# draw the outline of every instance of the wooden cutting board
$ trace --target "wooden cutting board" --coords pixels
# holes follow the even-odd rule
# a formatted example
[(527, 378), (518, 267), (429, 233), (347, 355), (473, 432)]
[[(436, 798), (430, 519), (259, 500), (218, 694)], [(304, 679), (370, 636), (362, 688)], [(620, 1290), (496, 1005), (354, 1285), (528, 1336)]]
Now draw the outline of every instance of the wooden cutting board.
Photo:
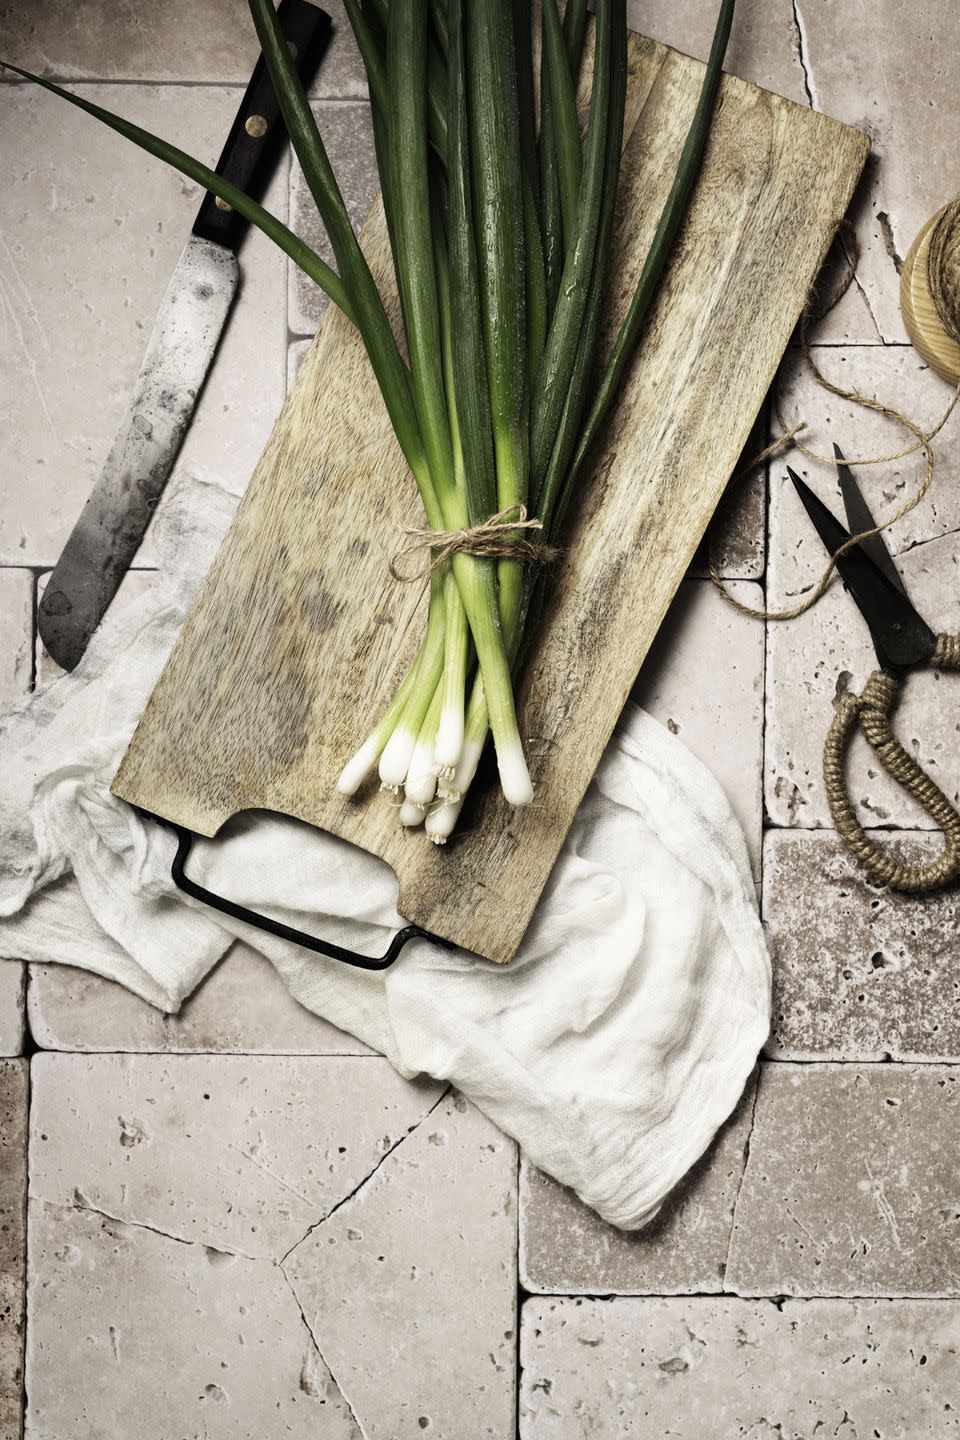
[[(725, 78), (698, 189), (635, 363), (569, 518), (566, 546), (535, 657), (518, 687), (519, 716), (537, 794), (533, 806), (511, 812), (492, 785), (465, 807), (456, 837), (443, 849), (399, 826), (394, 798), (378, 792), (375, 778), (351, 801), (334, 790), (339, 769), (373, 726), (411, 661), (426, 616), (423, 587), (394, 582), (387, 567), (405, 524), (422, 522), (417, 499), (356, 331), (330, 306), (226, 537), (139, 724), (113, 785), (115, 795), (207, 837), (240, 811), (264, 808), (300, 818), (385, 858), (399, 877), (399, 910), (408, 920), (499, 963), (512, 958), (654, 636), (733, 470), (865, 161), (869, 141), (851, 128), (734, 78)], [(618, 224), (611, 265), (613, 302), (606, 329), (608, 344), (632, 291), (671, 180), (702, 81), (703, 65), (647, 39), (633, 36)], [(362, 240), (376, 278), (396, 309), (385, 226), (378, 201), (367, 221)]]

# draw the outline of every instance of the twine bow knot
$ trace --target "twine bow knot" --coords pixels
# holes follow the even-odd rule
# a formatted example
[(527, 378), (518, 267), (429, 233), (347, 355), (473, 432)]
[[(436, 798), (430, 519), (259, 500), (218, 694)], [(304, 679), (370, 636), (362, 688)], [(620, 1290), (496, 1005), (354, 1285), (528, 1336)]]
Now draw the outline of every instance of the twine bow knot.
[[(455, 530), (437, 530), (427, 527), (402, 527), (410, 542), (393, 555), (388, 566), (394, 578), (407, 584), (428, 578), (457, 553), (492, 558), (508, 558), (523, 562), (549, 563), (557, 556), (557, 548), (529, 536), (543, 529), (542, 522), (536, 518), (528, 518), (527, 505), (519, 503), (507, 507), (475, 525)], [(412, 573), (400, 564), (405, 558), (423, 551), (429, 552), (423, 563)]]

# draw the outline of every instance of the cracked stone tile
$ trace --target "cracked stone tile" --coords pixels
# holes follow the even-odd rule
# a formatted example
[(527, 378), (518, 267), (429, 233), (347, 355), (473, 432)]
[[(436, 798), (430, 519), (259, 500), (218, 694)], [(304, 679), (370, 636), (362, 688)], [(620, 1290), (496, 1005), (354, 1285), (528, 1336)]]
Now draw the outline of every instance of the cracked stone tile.
[[(882, 338), (888, 342), (906, 339), (899, 312), (899, 268), (915, 235), (929, 216), (951, 198), (956, 139), (953, 125), (954, 99), (960, 80), (960, 48), (956, 43), (956, 15), (951, 0), (931, 0), (922, 7), (902, 7), (897, 0), (877, 0), (876, 4), (835, 6), (830, 0), (780, 0), (776, 8), (794, 12), (797, 48), (802, 52), (810, 98), (816, 108), (869, 133), (874, 151), (852, 213), (861, 246), (859, 281)], [(838, 338), (830, 319), (820, 331), (821, 338)], [(857, 338), (876, 339), (869, 331)]]
[[(0, 709), (26, 696), (30, 690), (32, 675), (33, 614), (34, 578), (30, 570), (4, 567), (0, 572)], [(24, 1004), (24, 971), (21, 965), (13, 961), (0, 961), (0, 1055), (14, 1055), (21, 1053), (23, 1042)]]
[[(128, 570), (122, 581), (108, 613), (112, 615), (148, 593), (153, 582), (156, 570)], [(38, 631), (35, 640), (35, 677), (38, 686), (49, 682), (64, 674), (63, 670), (47, 652)], [(38, 577), (36, 597), (38, 608), (46, 589), (52, 571), (47, 571)]]
[(26, 1060), (2, 1060), (0, 1064), (0, 1440), (13, 1440), (21, 1434), (23, 1361), (26, 1172), (27, 1150), (28, 1073)]
[(946, 1065), (764, 1064), (747, 1164), (736, 1210), (726, 1278), (727, 1288), (741, 1295), (960, 1296), (960, 1208), (956, 1184), (960, 1147), (960, 1070)]
[[(358, 233), (379, 190), (379, 184), (369, 106), (365, 103), (316, 104), (313, 108), (330, 160), (354, 227)], [(291, 164), (290, 185), (290, 227), (329, 263), (335, 266), (335, 258), (298, 161)], [(289, 266), (288, 324), (292, 333), (313, 335), (328, 304), (325, 294), (292, 262)]]
[[(765, 770), (765, 802), (770, 821), (779, 826), (823, 827), (831, 824), (822, 782), (822, 748), (836, 696), (848, 688), (859, 690), (878, 662), (864, 622), (836, 581), (813, 609), (795, 620), (768, 626)], [(960, 588), (958, 584), (960, 510), (947, 483), (957, 443), (948, 430), (940, 450), (942, 468), (933, 490), (914, 514), (892, 527), (891, 547), (912, 600), (937, 629), (960, 629)], [(835, 469), (813, 465), (795, 454), (774, 462), (771, 475), (768, 595), (771, 608), (790, 604), (819, 578), (826, 560), (824, 551), (784, 470), (792, 462), (830, 506), (842, 514)], [(960, 784), (950, 673), (920, 673), (909, 679), (895, 714), (896, 733), (944, 789), (956, 798)], [(899, 403), (922, 424), (932, 424), (942, 413), (947, 388), (930, 378), (909, 350), (829, 351), (828, 372)], [(788, 389), (784, 416), (789, 423), (799, 414), (816, 415), (810, 438), (811, 447), (828, 454), (834, 437), (851, 456), (884, 454), (902, 444), (902, 432), (807, 390), (805, 380)], [(860, 820), (865, 826), (926, 827), (930, 822), (917, 804), (884, 775), (859, 734), (851, 746), (853, 786)], [(885, 466), (859, 472), (864, 492), (878, 519), (904, 500), (922, 476), (922, 463), (913, 457), (896, 468)]]
[(600, 1300), (568, 1297), (528, 1300), (522, 1310), (520, 1440), (571, 1440), (588, 1435), (603, 1440), (629, 1435), (636, 1440), (700, 1440), (706, 1429), (713, 1440), (793, 1440), (816, 1436), (909, 1436), (911, 1440), (935, 1440), (958, 1433), (955, 1356), (960, 1342), (960, 1306), (952, 1302), (788, 1300), (780, 1304), (725, 1298)]
[[(189, 0), (166, 0), (161, 6), (98, 0), (53, 0), (39, 7), (30, 0), (13, 0), (4, 7), (5, 53), (19, 65), (45, 76), (71, 80), (222, 82), (246, 85), (260, 51), (248, 7), (243, 0), (206, 0), (203, 6), (190, 5)], [(365, 77), (341, 0), (325, 0), (324, 7), (334, 21), (335, 35), (311, 91), (321, 95), (365, 95)], [(225, 140), (230, 120), (221, 129)]]
[(522, 1286), (531, 1292), (644, 1294), (709, 1293), (722, 1291), (735, 1202), (742, 1178), (754, 1104), (755, 1084), (751, 1081), (733, 1115), (704, 1156), (668, 1198), (656, 1219), (641, 1232), (625, 1233), (605, 1223), (572, 1193), (522, 1159), (520, 1177), (520, 1272)]
[(368, 1047), (296, 1002), (271, 963), (253, 949), (239, 941), (175, 1015), (164, 1014), (120, 985), (89, 972), (58, 964), (32, 965), (27, 1000), (31, 1031), (38, 1046), (48, 1050), (155, 1052), (231, 1052), (240, 1054), (369, 1055)]
[(32, 1198), (30, 1210), (27, 1361), (27, 1434), (34, 1440), (127, 1440), (131, 1436), (203, 1436), (205, 1440), (257, 1440), (280, 1433), (301, 1440), (363, 1440), (354, 1418), (318, 1352), (280, 1267), (271, 1261), (230, 1254), (80, 1209)]
[(516, 1227), (516, 1147), (462, 1097), (451, 1094), (386, 1160), (362, 1188), (303, 1241), (284, 1264), (320, 1350), (368, 1437), (465, 1436), (507, 1440), (515, 1426)]
[(34, 1059), (31, 1116), (31, 1195), (56, 1205), (101, 1211), (123, 1222), (148, 1226), (179, 1238), (259, 1258), (279, 1259), (374, 1169), (388, 1151), (425, 1117), (444, 1089), (434, 1081), (403, 1081), (386, 1061), (371, 1057), (306, 1058), (274, 1057), (38, 1054)]
[[(0, 126), (16, 159), (5, 167), (3, 254), (11, 342), (0, 357), (0, 424), (7, 439), (0, 475), (0, 564), (53, 566), (108, 453), (128, 401), (159, 306), (200, 203), (199, 189), (45, 92), (5, 83), (0, 86)], [(242, 490), (268, 437), (284, 396), (287, 336), (285, 326), (286, 260), (261, 234), (252, 233), (241, 250), (242, 286), (178, 462), (180, 466)], [(84, 94), (213, 161), (240, 98), (236, 87), (86, 86)], [(268, 208), (286, 217), (288, 180), (284, 165), (265, 197)], [(143, 567), (156, 562), (149, 533), (136, 562)], [(62, 256), (69, 236), (72, 262), (65, 273)]]
[[(774, 962), (773, 1026), (767, 1053), (778, 1059), (956, 1061), (960, 1055), (960, 989), (954, 947), (943, 943), (960, 928), (960, 897), (954, 889), (922, 897), (905, 896), (871, 884), (834, 833), (773, 832), (765, 835), (763, 915)], [(931, 854), (932, 838), (900, 832), (882, 838), (915, 864)]]
[[(745, 6), (737, 12), (725, 61), (727, 71), (802, 104), (807, 104), (802, 67), (796, 53), (795, 36), (789, 3), (779, 2)], [(715, 8), (705, 3), (679, 6), (669, 0), (628, 0), (627, 10), (629, 27), (704, 61), (708, 57), (716, 16)]]
[[(764, 624), (733, 609), (708, 580), (684, 580), (641, 670), (632, 698), (675, 733), (712, 772), (726, 794), (744, 830), (756, 873), (759, 869), (762, 814), (761, 803)], [(753, 606), (763, 605), (763, 589), (755, 583), (732, 581), (728, 588), (738, 599)]]

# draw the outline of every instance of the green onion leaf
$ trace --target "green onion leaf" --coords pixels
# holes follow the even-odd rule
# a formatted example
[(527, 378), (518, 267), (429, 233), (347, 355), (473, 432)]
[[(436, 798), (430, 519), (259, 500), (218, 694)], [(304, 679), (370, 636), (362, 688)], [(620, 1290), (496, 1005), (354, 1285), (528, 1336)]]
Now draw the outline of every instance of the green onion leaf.
[(445, 496), (452, 486), (452, 457), (441, 367), (440, 328), (429, 185), (426, 108), (427, 0), (391, 0), (388, 18), (388, 71), (391, 183), (398, 264), (398, 282), (410, 360), (413, 396), (433, 486), (442, 510)]
[(248, 0), (264, 56), (290, 137), (325, 225), (342, 277), (350, 294), (355, 316), (399, 443), (417, 479), (426, 506), (430, 506), (429, 484), (407, 371), (400, 355), (378, 290), (361, 249), (271, 0)]
[(588, 298), (603, 199), (608, 118), (610, 105), (612, 60), (612, 32), (616, 24), (614, 0), (599, 0), (592, 88), (585, 161), (576, 228), (564, 265), (560, 295), (549, 329), (543, 360), (534, 390), (531, 411), (531, 488), (536, 494), (548, 466), (569, 387)]
[(449, 193), (449, 256), (451, 308), (457, 315), (455, 342), (451, 344), (452, 377), (463, 453), (469, 519), (472, 525), (483, 521), (498, 510), (492, 422), (484, 338), (481, 315), (480, 278), (472, 212), (471, 169), (468, 128), (463, 0), (448, 0), (448, 133), (450, 148)]
[(736, 0), (722, 0), (699, 100), (680, 158), (674, 181), (666, 201), (628, 312), (623, 322), (585, 425), (572, 466), (575, 475), (587, 450), (603, 422), (638, 340), (640, 332), (682, 222), (699, 173), (710, 130), (712, 114), (722, 74), (722, 64), (729, 37)]
[(581, 150), (575, 91), (556, 0), (542, 0), (543, 60), (547, 85), (546, 94), (540, 98), (549, 108), (556, 154), (565, 251), (569, 251), (576, 229), (583, 157)]
[(567, 0), (563, 18), (563, 35), (571, 73), (575, 87), (581, 66), (588, 10), (587, 0)]

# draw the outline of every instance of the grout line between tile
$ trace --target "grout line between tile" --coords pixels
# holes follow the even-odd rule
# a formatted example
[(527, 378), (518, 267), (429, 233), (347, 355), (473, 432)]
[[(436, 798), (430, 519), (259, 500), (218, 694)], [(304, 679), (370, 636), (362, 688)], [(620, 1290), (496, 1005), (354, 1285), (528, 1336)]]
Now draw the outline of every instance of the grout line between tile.
[(744, 1164), (731, 1213), (730, 1234), (723, 1269), (723, 1290), (727, 1291), (727, 1280), (736, 1231), (737, 1212), (744, 1187), (749, 1163), (752, 1142), (756, 1120), (756, 1115), (764, 1069), (763, 1063), (757, 1062), (756, 1080), (751, 1108), (750, 1122), (744, 1146)]

